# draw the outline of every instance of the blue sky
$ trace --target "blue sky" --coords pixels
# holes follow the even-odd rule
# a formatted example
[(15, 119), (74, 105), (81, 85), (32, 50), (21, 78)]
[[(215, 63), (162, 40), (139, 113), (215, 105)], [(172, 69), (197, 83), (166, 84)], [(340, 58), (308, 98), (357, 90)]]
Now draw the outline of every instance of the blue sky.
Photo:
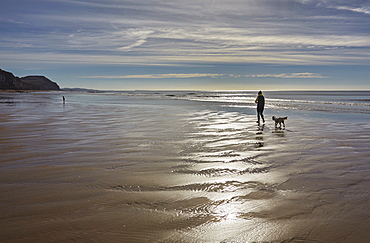
[(298, 90), (302, 89), (317, 90), (370, 90), (370, 1), (357, 0), (167, 0), (6, 0), (1, 3), (0, 14), (0, 68), (12, 72), (17, 76), (34, 75), (44, 75), (56, 82), (62, 87), (78, 87), (111, 90), (155, 89), (160, 90)]

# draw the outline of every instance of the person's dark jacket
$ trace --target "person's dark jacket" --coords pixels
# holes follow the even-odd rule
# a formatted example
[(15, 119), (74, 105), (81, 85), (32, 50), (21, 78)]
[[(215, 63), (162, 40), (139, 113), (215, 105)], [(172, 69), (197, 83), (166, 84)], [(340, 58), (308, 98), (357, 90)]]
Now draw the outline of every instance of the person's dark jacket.
[(255, 101), (257, 104), (257, 110), (263, 110), (264, 108), (265, 103), (265, 99), (263, 95), (261, 94), (258, 96), (257, 97)]

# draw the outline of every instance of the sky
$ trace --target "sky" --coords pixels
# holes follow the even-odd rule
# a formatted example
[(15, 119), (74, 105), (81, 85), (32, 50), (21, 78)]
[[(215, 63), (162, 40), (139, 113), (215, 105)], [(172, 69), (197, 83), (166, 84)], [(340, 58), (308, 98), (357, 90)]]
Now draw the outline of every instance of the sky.
[(370, 0), (365, 0), (4, 0), (0, 5), (0, 68), (20, 77), (31, 75), (43, 75), (56, 82), (63, 88), (84, 88), (108, 90), (328, 90), (370, 90)]

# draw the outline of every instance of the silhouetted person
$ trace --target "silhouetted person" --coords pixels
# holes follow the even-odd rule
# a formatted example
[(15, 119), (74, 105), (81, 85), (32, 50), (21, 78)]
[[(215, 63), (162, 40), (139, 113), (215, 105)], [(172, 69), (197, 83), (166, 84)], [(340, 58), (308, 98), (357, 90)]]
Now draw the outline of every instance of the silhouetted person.
[(258, 120), (257, 123), (260, 124), (260, 119), (261, 117), (264, 124), (265, 122), (263, 114), (265, 102), (265, 99), (262, 93), (262, 91), (259, 91), (258, 94), (257, 99), (256, 97), (255, 103), (257, 103), (257, 116)]
[(63, 104), (65, 104), (65, 97), (63, 95)]

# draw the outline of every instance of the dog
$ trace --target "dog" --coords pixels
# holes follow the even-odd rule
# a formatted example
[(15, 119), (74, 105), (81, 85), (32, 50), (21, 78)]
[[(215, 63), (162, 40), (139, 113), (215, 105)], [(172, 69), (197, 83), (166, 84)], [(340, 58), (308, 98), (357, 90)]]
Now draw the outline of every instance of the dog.
[(275, 129), (279, 123), (281, 129), (281, 125), (283, 124), (285, 129), (285, 125), (284, 120), (286, 120), (289, 118), (287, 117), (278, 117), (272, 116), (272, 120), (276, 121), (275, 122)]

